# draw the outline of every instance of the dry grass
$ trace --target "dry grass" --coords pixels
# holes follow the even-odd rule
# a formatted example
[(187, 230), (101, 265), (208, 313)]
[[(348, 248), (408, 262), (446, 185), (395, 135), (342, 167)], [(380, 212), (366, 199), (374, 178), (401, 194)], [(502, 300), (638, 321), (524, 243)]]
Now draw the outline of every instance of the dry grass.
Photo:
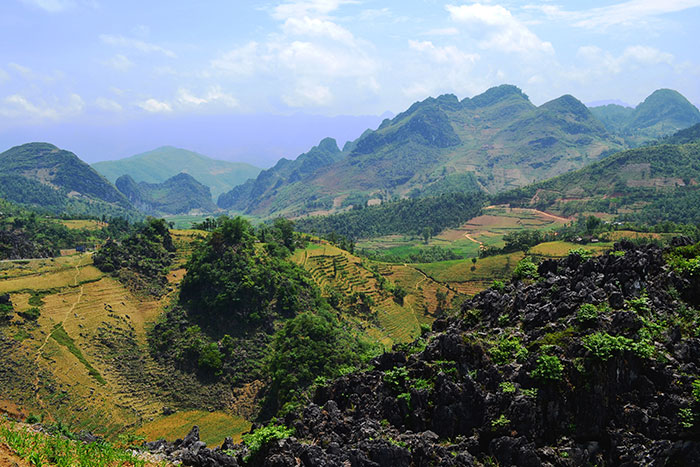
[(596, 255), (601, 254), (612, 247), (612, 243), (598, 243), (582, 245), (574, 243), (561, 241), (556, 241), (554, 242), (548, 242), (537, 245), (529, 250), (531, 254), (543, 256), (551, 258), (561, 258), (567, 256), (572, 249), (583, 249)]
[(99, 230), (107, 226), (108, 224), (100, 221), (92, 220), (62, 220), (61, 223), (62, 224), (70, 229), (80, 229), (95, 230)]
[(200, 426), (200, 439), (205, 442), (211, 447), (222, 444), (226, 437), (232, 437), (235, 442), (240, 442), (242, 434), (249, 431), (252, 424), (243, 418), (220, 412), (210, 412), (192, 411), (180, 412), (154, 420), (145, 424), (135, 431), (136, 434), (145, 436), (148, 440), (164, 439), (172, 441), (178, 438), (182, 439), (191, 429), (195, 425)]

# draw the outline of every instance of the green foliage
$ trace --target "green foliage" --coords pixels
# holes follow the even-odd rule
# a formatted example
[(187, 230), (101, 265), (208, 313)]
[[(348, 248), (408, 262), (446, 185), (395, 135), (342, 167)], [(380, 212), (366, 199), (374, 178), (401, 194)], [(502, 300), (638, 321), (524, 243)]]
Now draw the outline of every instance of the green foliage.
[(533, 261), (531, 257), (526, 257), (519, 261), (514, 270), (512, 276), (514, 280), (533, 279), (537, 279), (539, 276), (537, 272), (537, 265)]
[(538, 393), (538, 388), (531, 388), (527, 389), (521, 389), (522, 394), (528, 397), (532, 398), (536, 398)]
[(39, 317), (41, 313), (40, 309), (36, 307), (32, 307), (22, 312), (17, 313), (22, 317), (27, 320), (36, 321)]
[(379, 206), (368, 207), (330, 216), (305, 218), (297, 221), (297, 229), (303, 232), (325, 235), (331, 232), (351, 238), (367, 238), (393, 234), (407, 234), (420, 235), (428, 227), (432, 233), (438, 233), (449, 227), (455, 227), (479, 214), (483, 201), (483, 195), (476, 193), (465, 194), (453, 193), (432, 198), (416, 199), (407, 199), (385, 203)]
[(512, 362), (513, 360), (524, 361), (527, 357), (528, 351), (522, 344), (519, 337), (511, 336), (513, 337), (503, 337), (498, 340), (496, 344), (489, 349), (489, 351), (495, 363), (500, 364), (506, 364)]
[(604, 332), (597, 332), (586, 336), (582, 340), (582, 345), (597, 358), (603, 361), (609, 360), (614, 354), (625, 351), (631, 351), (640, 357), (645, 358), (650, 358), (654, 352), (654, 347), (649, 341), (643, 340), (636, 342), (632, 339), (621, 336), (612, 336)]
[(111, 444), (105, 442), (95, 443), (85, 443), (73, 440), (68, 437), (47, 435), (43, 433), (33, 432), (11, 425), (0, 425), (0, 441), (19, 457), (26, 460), (33, 466), (52, 465), (58, 467), (111, 467), (117, 465), (127, 465), (135, 467), (144, 467), (146, 464), (144, 460), (138, 458), (129, 450), (120, 449)]
[(500, 383), (499, 384), (499, 389), (505, 394), (509, 394), (514, 393), (516, 392), (516, 388), (513, 382), (505, 381)]
[(294, 434), (294, 430), (285, 426), (269, 424), (269, 425), (258, 428), (253, 433), (244, 434), (242, 438), (249, 450), (251, 457), (262, 451), (260, 450), (273, 441), (280, 440), (290, 437)]
[(400, 390), (404, 387), (405, 383), (408, 378), (408, 370), (404, 367), (398, 367), (388, 370), (384, 373), (383, 380), (389, 387), (396, 391)]
[(501, 428), (505, 428), (509, 426), (511, 421), (503, 414), (502, 413), (499, 417), (491, 421), (491, 427), (495, 430)]
[(50, 336), (58, 343), (63, 346), (81, 362), (88, 372), (88, 374), (101, 384), (106, 384), (106, 380), (101, 375), (89, 362), (84, 356), (81, 350), (76, 345), (73, 339), (68, 335), (61, 322), (60, 324), (55, 325)]
[(393, 297), (395, 302), (403, 307), (404, 303), (404, 299), (408, 292), (406, 289), (398, 285), (397, 285), (393, 287), (392, 292)]
[(130, 201), (142, 211), (148, 214), (181, 214), (196, 210), (207, 212), (213, 212), (218, 209), (212, 200), (209, 187), (202, 184), (190, 175), (185, 173), (180, 173), (160, 183), (135, 182), (130, 175), (123, 175), (116, 180), (115, 185)]
[(562, 378), (564, 367), (560, 360), (557, 356), (549, 355), (542, 355), (538, 357), (535, 369), (529, 374), (534, 378), (542, 382), (553, 381), (558, 381)]
[(692, 428), (695, 424), (695, 414), (691, 408), (680, 408), (678, 414), (680, 420), (680, 424), (682, 428), (688, 429)]
[(494, 280), (494, 281), (492, 284), (492, 288), (500, 292), (504, 290), (505, 286), (505, 284), (503, 281), (499, 280)]
[(96, 267), (103, 271), (115, 274), (120, 280), (136, 290), (159, 296), (163, 294), (167, 286), (167, 272), (172, 263), (172, 254), (175, 250), (167, 223), (162, 219), (149, 218), (146, 223), (140, 226), (135, 232), (120, 243), (110, 240), (97, 252), (93, 256), (93, 261)]
[(320, 307), (316, 312), (307, 311), (286, 322), (284, 326), (276, 335), (271, 347), (271, 355), (265, 369), (272, 379), (270, 398), (280, 406), (296, 397), (319, 376), (330, 378), (340, 376), (341, 371), (347, 371), (348, 366), (357, 366), (366, 361), (373, 352), (373, 348), (367, 343), (350, 334), (341, 324), (333, 313)]
[[(576, 256), (583, 260), (587, 260), (593, 257), (593, 255), (590, 251), (583, 248), (574, 248), (576, 249), (571, 249), (568, 253), (569, 256)], [(596, 218), (591, 216), (591, 218), (596, 219), (598, 218)]]
[(692, 386), (692, 396), (696, 403), (700, 403), (700, 379), (697, 379), (693, 381)]

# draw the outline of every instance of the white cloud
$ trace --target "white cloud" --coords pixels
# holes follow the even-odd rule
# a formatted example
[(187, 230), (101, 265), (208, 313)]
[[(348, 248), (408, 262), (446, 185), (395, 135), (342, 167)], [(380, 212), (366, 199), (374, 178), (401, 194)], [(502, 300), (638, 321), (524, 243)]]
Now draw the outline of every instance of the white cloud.
[(138, 104), (139, 107), (148, 112), (155, 113), (166, 113), (172, 111), (171, 105), (166, 102), (160, 101), (153, 98), (150, 98), (145, 101)]
[(613, 73), (615, 74), (632, 69), (640, 65), (650, 65), (665, 64), (672, 65), (674, 59), (673, 55), (648, 46), (636, 45), (625, 48), (621, 55), (615, 56), (609, 52), (603, 50), (596, 46), (583, 46), (578, 48), (577, 56), (587, 61), (591, 65), (607, 73)]
[(16, 63), (12, 62), (8, 64), (8, 67), (26, 78), (31, 78), (33, 75), (32, 70), (29, 68)]
[(540, 40), (527, 26), (514, 17), (509, 10), (499, 5), (486, 5), (479, 3), (464, 5), (445, 5), (453, 21), (464, 25), (468, 29), (464, 30), (474, 37), (485, 38), (478, 43), (482, 48), (499, 50), (505, 52), (528, 53), (536, 52), (553, 53), (554, 49), (550, 42)]
[(134, 49), (144, 53), (159, 53), (171, 58), (176, 58), (176, 54), (172, 51), (156, 44), (150, 43), (136, 39), (126, 37), (119, 35), (102, 34), (99, 37), (103, 43), (114, 46)]
[(355, 45), (355, 39), (353, 34), (341, 26), (329, 20), (318, 18), (311, 18), (306, 16), (301, 18), (293, 17), (286, 20), (282, 28), (285, 33), (291, 35), (300, 35), (319, 38), (329, 39), (350, 45)]
[(263, 55), (260, 46), (257, 42), (252, 41), (241, 47), (232, 50), (211, 61), (211, 66), (215, 69), (234, 75), (248, 76), (251, 75), (264, 66), (268, 58)]
[(285, 103), (291, 107), (303, 107), (308, 105), (319, 106), (324, 106), (330, 104), (333, 99), (333, 95), (330, 89), (326, 86), (309, 81), (304, 80), (298, 84), (292, 93), (282, 96)]
[(196, 96), (188, 90), (184, 88), (179, 88), (177, 95), (177, 102), (184, 106), (198, 106), (206, 104), (220, 104), (226, 107), (232, 108), (238, 106), (238, 100), (233, 96), (224, 92), (219, 85), (210, 87), (208, 91), (203, 96)]
[(2, 83), (10, 79), (10, 75), (7, 72), (0, 68), (0, 83)]
[(96, 99), (95, 103), (100, 109), (109, 111), (118, 112), (123, 109), (121, 105), (115, 101), (107, 98), (100, 97)]
[(39, 8), (52, 13), (59, 12), (75, 6), (76, 5), (75, 1), (71, 0), (21, 0), (26, 4)]
[(122, 71), (123, 72), (127, 71), (133, 67), (134, 63), (126, 56), (121, 54), (118, 54), (102, 63), (118, 71)]
[(446, 28), (441, 28), (431, 29), (425, 32), (423, 35), (436, 36), (452, 36), (459, 35), (460, 32), (458, 28), (452, 27), (448, 27)]
[(631, 0), (607, 6), (575, 11), (565, 10), (559, 6), (548, 4), (540, 4), (528, 5), (523, 8), (542, 11), (549, 19), (566, 20), (578, 27), (595, 29), (600, 28), (604, 29), (613, 26), (631, 26), (635, 27), (644, 26), (648, 20), (665, 14), (677, 12), (696, 7), (700, 7), (700, 0)]
[(290, 1), (276, 6), (272, 11), (272, 18), (279, 20), (285, 20), (288, 18), (299, 18), (307, 16), (324, 16), (336, 10), (341, 6), (345, 4), (356, 4), (360, 2), (356, 0), (302, 0), (300, 1)]
[(409, 40), (409, 47), (414, 50), (425, 54), (434, 62), (442, 64), (453, 64), (457, 66), (471, 65), (476, 62), (480, 58), (479, 54), (463, 52), (454, 46), (436, 46), (430, 41), (419, 41)]
[(26, 118), (36, 120), (53, 119), (55, 120), (67, 116), (79, 114), (84, 110), (84, 100), (77, 94), (70, 94), (66, 103), (56, 103), (52, 106), (45, 102), (36, 103), (19, 94), (14, 94), (7, 97), (2, 101), (4, 105), (0, 107), (0, 115), (13, 118)]

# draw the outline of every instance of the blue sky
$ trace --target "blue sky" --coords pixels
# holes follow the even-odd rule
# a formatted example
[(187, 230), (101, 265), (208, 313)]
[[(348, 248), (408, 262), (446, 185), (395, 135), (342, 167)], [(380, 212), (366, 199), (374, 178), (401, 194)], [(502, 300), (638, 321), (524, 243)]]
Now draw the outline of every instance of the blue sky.
[[(678, 90), (697, 106), (700, 102), (700, 0), (558, 1), (435, 1), (314, 0), (257, 2), (233, 0), (188, 1), (170, 0), (4, 0), (0, 6), (0, 150), (25, 138), (50, 140), (74, 150), (87, 160), (123, 157), (164, 144), (177, 144), (222, 158), (238, 158), (268, 166), (276, 157), (294, 155), (318, 141), (318, 131), (304, 131), (305, 116), (356, 116), (348, 127), (347, 119), (333, 119), (346, 129), (328, 127), (329, 134), (343, 139), (358, 136), (365, 125), (376, 124), (384, 111), (399, 113), (415, 101), (447, 92), (467, 98), (503, 82), (518, 85), (538, 105), (568, 92), (585, 102), (617, 98), (635, 106), (655, 89), (666, 87)], [(206, 141), (194, 134), (219, 117), (234, 124), (248, 115), (261, 124), (244, 132), (223, 128), (219, 145), (210, 141), (218, 135), (208, 131)], [(280, 122), (299, 121), (289, 144), (273, 141)]]

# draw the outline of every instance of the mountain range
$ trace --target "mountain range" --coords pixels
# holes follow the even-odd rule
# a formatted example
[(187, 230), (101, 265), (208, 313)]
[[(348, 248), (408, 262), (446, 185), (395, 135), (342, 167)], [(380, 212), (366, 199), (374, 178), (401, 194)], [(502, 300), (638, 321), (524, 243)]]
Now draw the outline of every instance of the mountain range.
[(112, 184), (74, 154), (47, 143), (31, 143), (14, 147), (0, 154), (0, 196), (24, 206), (58, 214), (87, 215), (99, 216), (105, 214), (131, 217), (138, 215), (129, 202)]
[(210, 188), (200, 183), (190, 175), (185, 173), (181, 173), (168, 179), (162, 183), (135, 182), (131, 175), (123, 175), (116, 180), (116, 188), (124, 194), (135, 207), (145, 213), (153, 215), (161, 215), (191, 213), (211, 213), (218, 210), (217, 206), (212, 202)]
[(105, 161), (94, 163), (93, 168), (106, 177), (110, 182), (114, 183), (123, 175), (129, 175), (135, 182), (161, 183), (181, 173), (189, 174), (199, 182), (209, 187), (214, 198), (251, 178), (256, 177), (261, 169), (245, 163), (224, 161), (210, 158), (192, 151), (170, 146), (164, 146), (154, 150), (135, 155), (127, 158), (111, 161)]
[(515, 188), (577, 169), (627, 147), (650, 140), (700, 121), (700, 112), (676, 91), (657, 90), (635, 109), (612, 105), (590, 109), (572, 96), (566, 95), (537, 107), (515, 86), (501, 85), (475, 97), (459, 100), (453, 95), (445, 95), (415, 103), (408, 110), (382, 122), (377, 130), (368, 130), (359, 138), (340, 149), (334, 140), (328, 138), (293, 161), (282, 159), (278, 164), (220, 197), (218, 203), (220, 208), (258, 216), (320, 214), (334, 212), (350, 206), (373, 204), (392, 198), (439, 194), (451, 191), (482, 190), (493, 193)]

